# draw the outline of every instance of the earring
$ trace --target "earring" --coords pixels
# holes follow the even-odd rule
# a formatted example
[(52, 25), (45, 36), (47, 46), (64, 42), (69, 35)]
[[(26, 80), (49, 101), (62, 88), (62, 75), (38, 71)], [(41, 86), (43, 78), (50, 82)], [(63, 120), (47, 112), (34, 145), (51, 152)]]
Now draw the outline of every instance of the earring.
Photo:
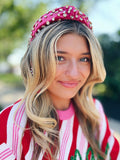
[(30, 68), (30, 71), (33, 77), (33, 70), (34, 69)]

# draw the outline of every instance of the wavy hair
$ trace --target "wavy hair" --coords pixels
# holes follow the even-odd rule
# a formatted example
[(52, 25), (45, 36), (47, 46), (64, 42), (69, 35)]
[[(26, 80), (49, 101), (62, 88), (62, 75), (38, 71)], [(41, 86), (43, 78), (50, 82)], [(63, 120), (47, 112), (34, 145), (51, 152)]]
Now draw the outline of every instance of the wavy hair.
[[(22, 75), (26, 89), (24, 97), (22, 101), (25, 101), (26, 114), (27, 114), (35, 144), (34, 153), (34, 157), (38, 156), (41, 151), (46, 152), (46, 156), (51, 157), (51, 159), (56, 159), (56, 155), (58, 154), (59, 150), (59, 119), (56, 112), (55, 108), (52, 103), (48, 93), (47, 89), (53, 80), (55, 76), (56, 70), (56, 61), (55, 57), (56, 51), (56, 45), (58, 40), (62, 35), (70, 33), (75, 33), (86, 38), (89, 46), (92, 59), (90, 76), (88, 77), (87, 81), (73, 99), (73, 103), (74, 103), (77, 115), (81, 125), (83, 131), (96, 155), (98, 154), (105, 158), (104, 153), (100, 149), (98, 144), (99, 132), (99, 115), (97, 110), (93, 102), (92, 93), (93, 86), (97, 83), (100, 83), (104, 81), (106, 75), (104, 66), (103, 62), (102, 51), (98, 41), (93, 34), (93, 32), (84, 25), (79, 22), (70, 20), (63, 21), (55, 22), (44, 28), (37, 34), (35, 38), (28, 47), (26, 53), (21, 61), (21, 69)], [(97, 133), (97, 136), (94, 134)]]

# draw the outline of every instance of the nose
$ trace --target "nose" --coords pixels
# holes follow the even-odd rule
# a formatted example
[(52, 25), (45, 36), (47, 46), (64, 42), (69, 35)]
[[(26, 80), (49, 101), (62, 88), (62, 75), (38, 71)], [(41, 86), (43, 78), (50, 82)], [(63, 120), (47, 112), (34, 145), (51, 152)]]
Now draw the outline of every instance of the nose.
[(71, 61), (67, 67), (66, 75), (74, 79), (75, 79), (79, 78), (80, 74), (79, 66), (77, 62), (74, 60), (72, 61)]

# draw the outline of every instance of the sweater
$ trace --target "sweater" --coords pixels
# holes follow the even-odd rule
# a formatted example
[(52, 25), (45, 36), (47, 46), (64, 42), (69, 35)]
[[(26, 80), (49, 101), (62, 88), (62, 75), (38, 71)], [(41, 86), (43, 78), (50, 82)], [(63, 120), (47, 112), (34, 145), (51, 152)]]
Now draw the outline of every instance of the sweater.
[[(18, 108), (20, 101), (16, 101), (13, 105), (9, 106), (3, 110), (0, 114), (0, 160), (32, 160), (34, 142), (33, 138), (31, 134), (30, 130), (24, 130), (24, 128), (28, 128), (27, 119), (27, 117), (25, 111), (25, 104), (23, 104)], [(73, 104), (71, 103), (68, 109), (63, 111), (58, 110), (57, 112), (59, 116), (60, 122), (59, 131), (60, 147), (60, 151), (57, 156), (57, 160), (94, 160), (98, 159), (94, 154), (94, 153), (83, 132), (75, 112)], [(95, 100), (95, 105), (99, 112), (101, 118), (100, 121), (100, 130), (99, 143), (101, 150), (105, 152), (107, 156), (106, 160), (120, 160), (120, 145), (114, 136), (113, 136), (111, 131), (109, 127), (108, 121), (103, 110), (103, 108), (101, 104), (98, 100)], [(41, 152), (39, 156), (38, 160), (44, 160), (44, 152)]]

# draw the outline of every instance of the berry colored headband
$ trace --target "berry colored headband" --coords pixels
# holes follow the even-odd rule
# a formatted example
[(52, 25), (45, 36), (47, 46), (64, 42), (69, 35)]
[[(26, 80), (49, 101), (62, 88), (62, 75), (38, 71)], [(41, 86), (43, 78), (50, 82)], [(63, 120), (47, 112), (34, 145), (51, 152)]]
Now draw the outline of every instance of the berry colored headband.
[(80, 22), (84, 24), (90, 29), (92, 30), (92, 23), (91, 23), (86, 15), (77, 9), (73, 6), (66, 6), (58, 8), (57, 8), (51, 11), (50, 11), (39, 18), (35, 23), (33, 27), (31, 35), (30, 42), (34, 39), (37, 33), (40, 32), (41, 29), (50, 24), (57, 21), (62, 20), (75, 20)]

